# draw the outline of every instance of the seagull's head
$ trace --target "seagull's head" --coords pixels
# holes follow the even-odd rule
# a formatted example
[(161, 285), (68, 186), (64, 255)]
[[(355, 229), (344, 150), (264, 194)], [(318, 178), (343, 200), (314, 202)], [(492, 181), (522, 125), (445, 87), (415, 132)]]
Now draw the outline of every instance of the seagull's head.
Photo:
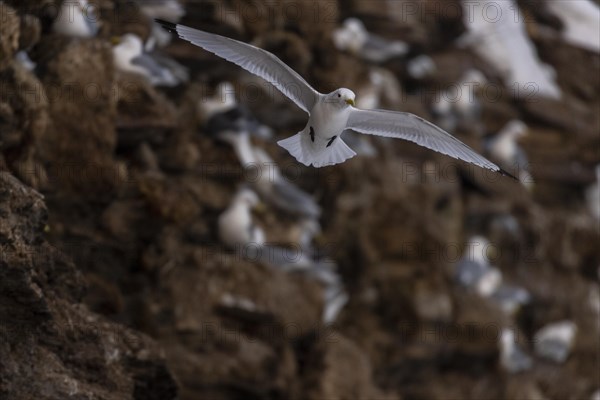
[(487, 238), (478, 235), (470, 237), (466, 245), (464, 257), (470, 261), (471, 261), (483, 264), (489, 264), (490, 260), (490, 253), (494, 250), (492, 245)]
[(138, 36), (132, 33), (128, 33), (124, 35), (119, 37), (112, 37), (111, 41), (115, 47), (117, 46), (123, 49), (125, 49), (133, 53), (141, 54), (143, 51), (143, 43), (142, 39)]
[(237, 193), (234, 199), (235, 203), (242, 205), (248, 208), (252, 208), (256, 207), (261, 203), (259, 198), (257, 194), (252, 190), (248, 188), (244, 187)]
[(515, 139), (521, 138), (527, 135), (528, 131), (528, 128), (526, 124), (519, 120), (511, 120), (506, 126), (503, 131), (509, 137)]
[(328, 96), (332, 103), (337, 104), (342, 108), (350, 106), (355, 106), (355, 99), (356, 97), (354, 92), (349, 89), (341, 88), (329, 94)]

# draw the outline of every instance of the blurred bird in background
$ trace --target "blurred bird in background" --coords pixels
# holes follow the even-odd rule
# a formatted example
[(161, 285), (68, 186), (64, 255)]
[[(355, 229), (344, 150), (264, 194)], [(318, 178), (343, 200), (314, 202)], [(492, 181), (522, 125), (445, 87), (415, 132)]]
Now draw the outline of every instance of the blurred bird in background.
[(146, 51), (141, 38), (134, 33), (128, 33), (119, 38), (114, 38), (113, 56), (116, 68), (120, 71), (134, 73), (147, 78), (152, 85), (173, 87), (187, 81), (189, 77), (186, 69), (178, 63), (170, 58)]
[(89, 38), (97, 35), (99, 28), (99, 17), (96, 13), (95, 4), (89, 4), (87, 0), (65, 0), (61, 5), (57, 17), (54, 21), (52, 27), (54, 32), (62, 35), (79, 38)]
[(465, 247), (465, 251), (463, 256), (456, 265), (455, 274), (455, 281), (464, 287), (475, 291), (482, 296), (488, 297), (494, 293), (499, 286), (502, 280), (501, 272), (490, 264), (488, 253), (492, 247), (488, 239), (482, 236), (473, 236), (468, 241)]
[[(186, 12), (182, 4), (177, 0), (137, 0), (139, 6), (143, 14), (147, 16), (150, 21), (158, 18), (176, 22), (179, 22)], [(152, 29), (150, 37), (146, 43), (146, 50), (150, 50), (167, 46), (172, 41), (172, 36), (159, 27), (152, 23)]]
[[(492, 0), (482, 0), (472, 3), (464, 2), (464, 23), (468, 30), (458, 41), (458, 46), (466, 46), (471, 48), (491, 65), (494, 65), (503, 78), (507, 88), (512, 88), (513, 95), (518, 98), (536, 96), (540, 96), (556, 99), (561, 99), (561, 91), (555, 80), (555, 72), (551, 67), (540, 60), (535, 47), (525, 29), (523, 16), (514, 0), (504, 0), (499, 2)], [(488, 17), (486, 11), (491, 8), (497, 11), (494, 17)]]
[(544, 3), (550, 12), (556, 15), (564, 25), (561, 31), (562, 38), (567, 42), (592, 52), (600, 53), (600, 6), (595, 2), (591, 0), (581, 0), (575, 1), (559, 0), (549, 1)]
[(369, 32), (364, 25), (362, 21), (356, 18), (347, 18), (340, 29), (339, 27), (333, 34), (333, 39), (338, 50), (347, 51), (356, 56), (370, 62), (378, 64), (397, 57), (401, 57), (407, 54), (409, 50), (408, 44), (398, 41), (389, 40)]
[(218, 222), (218, 227), (219, 237), (224, 244), (233, 249), (249, 245), (262, 246), (265, 241), (265, 233), (259, 226), (254, 223), (251, 210), (260, 204), (258, 196), (251, 190), (247, 188), (241, 188), (233, 198), (228, 209), (223, 212), (219, 217)]
[(447, 90), (437, 96), (433, 104), (433, 114), (440, 127), (450, 132), (455, 132), (457, 127), (461, 126), (470, 128), (476, 131), (479, 136), (483, 135), (483, 128), (480, 123), (481, 117), (481, 104), (477, 96), (477, 88), (485, 84), (487, 80), (481, 71), (474, 69), (469, 69), (464, 74), (460, 81), (453, 85)]
[(533, 362), (532, 358), (525, 352), (517, 341), (515, 333), (512, 328), (503, 328), (499, 337), (500, 357), (500, 364), (504, 369), (510, 373), (519, 373), (531, 369)]
[(517, 142), (528, 133), (528, 127), (521, 121), (517, 120), (513, 120), (508, 122), (504, 128), (489, 140), (486, 144), (486, 148), (491, 158), (497, 161), (500, 165), (509, 170), (517, 170), (516, 174), (525, 187), (532, 189), (534, 184), (534, 180), (529, 171), (529, 162), (525, 152)]

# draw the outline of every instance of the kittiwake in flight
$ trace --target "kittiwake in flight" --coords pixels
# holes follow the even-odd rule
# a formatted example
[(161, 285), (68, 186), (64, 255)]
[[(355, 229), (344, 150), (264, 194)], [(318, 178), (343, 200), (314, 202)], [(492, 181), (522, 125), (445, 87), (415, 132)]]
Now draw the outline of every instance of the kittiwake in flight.
[(442, 129), (415, 115), (408, 113), (379, 110), (362, 110), (355, 107), (355, 94), (350, 89), (340, 88), (328, 94), (321, 94), (314, 89), (296, 72), (274, 55), (260, 48), (229, 38), (157, 19), (164, 28), (175, 33), (181, 38), (235, 64), (264, 79), (273, 85), (309, 115), (308, 123), (302, 131), (292, 137), (279, 141), (279, 145), (289, 151), (298, 161), (307, 166), (321, 167), (338, 164), (357, 155), (339, 136), (344, 130), (349, 129), (365, 134), (404, 139), (438, 152), (502, 174), (512, 176)]

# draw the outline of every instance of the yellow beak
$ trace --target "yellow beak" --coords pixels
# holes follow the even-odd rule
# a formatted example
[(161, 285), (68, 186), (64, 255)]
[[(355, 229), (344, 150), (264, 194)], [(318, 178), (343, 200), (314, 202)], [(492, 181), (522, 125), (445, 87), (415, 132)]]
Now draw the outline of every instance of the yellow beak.
[(114, 36), (110, 38), (110, 41), (113, 46), (120, 44), (121, 40), (121, 37), (117, 36)]
[(253, 211), (260, 215), (265, 214), (266, 214), (267, 210), (267, 208), (266, 204), (261, 201), (262, 202), (257, 203), (253, 208)]
[(346, 102), (348, 105), (355, 106), (355, 103), (353, 99), (347, 99)]

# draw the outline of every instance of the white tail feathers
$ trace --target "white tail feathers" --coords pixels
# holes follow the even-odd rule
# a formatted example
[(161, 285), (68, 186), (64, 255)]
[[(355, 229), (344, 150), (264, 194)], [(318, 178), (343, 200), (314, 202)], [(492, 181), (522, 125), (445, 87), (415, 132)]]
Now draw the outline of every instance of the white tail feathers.
[(299, 162), (307, 166), (311, 165), (313, 158), (311, 149), (308, 143), (303, 144), (303, 136), (307, 136), (302, 132), (300, 132), (295, 135), (277, 142), (280, 146), (284, 148)]
[(309, 134), (300, 131), (299, 133), (286, 139), (279, 141), (278, 144), (289, 152), (299, 162), (307, 166), (312, 165), (317, 168), (341, 163), (350, 158), (354, 157), (356, 153), (344, 143), (340, 137), (334, 139), (329, 147), (325, 146), (327, 142), (314, 143), (310, 142)]
[(321, 167), (333, 165), (341, 163), (350, 158), (354, 157), (356, 154), (353, 150), (344, 143), (342, 139), (338, 137), (333, 142), (330, 146), (325, 148), (320, 152), (319, 156), (315, 158), (313, 162), (313, 166), (318, 168)]

